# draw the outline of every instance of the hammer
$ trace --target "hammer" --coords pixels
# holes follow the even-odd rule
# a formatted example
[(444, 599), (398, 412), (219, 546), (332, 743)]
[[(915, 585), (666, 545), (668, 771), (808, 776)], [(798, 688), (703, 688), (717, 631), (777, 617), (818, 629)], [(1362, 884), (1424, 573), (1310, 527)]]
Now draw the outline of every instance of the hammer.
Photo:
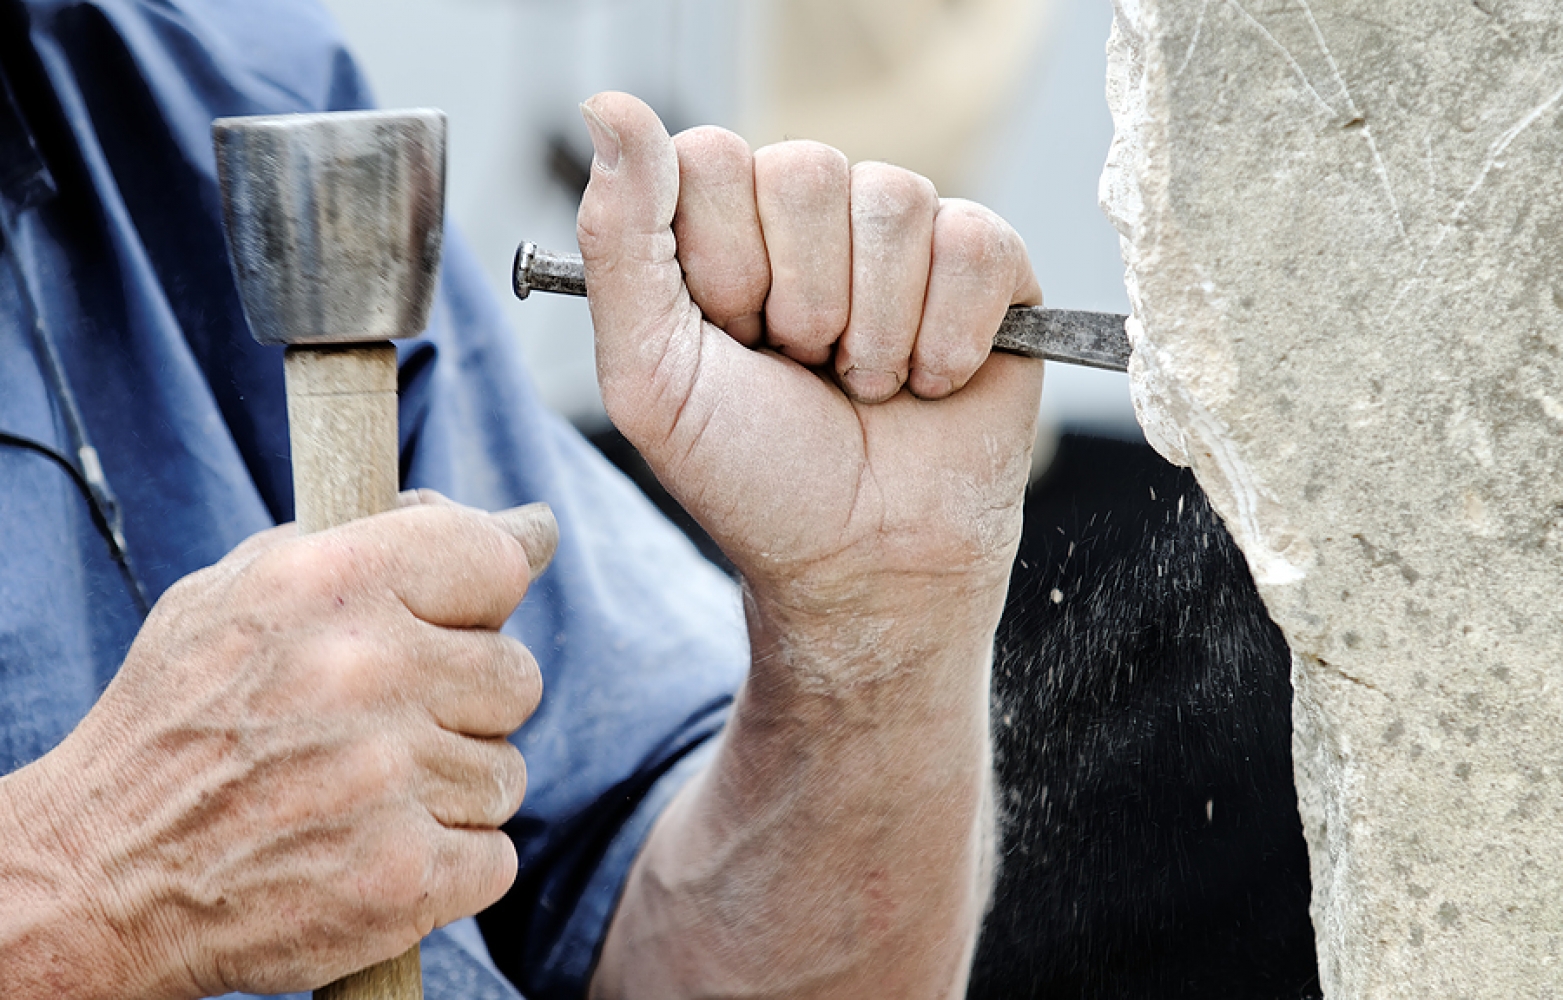
[[(442, 111), (417, 110), (230, 118), (214, 121), (213, 132), (230, 259), (248, 324), (259, 343), (283, 345), (297, 527), (305, 534), (391, 509), (397, 504), (399, 473), (396, 351), (390, 340), (418, 335), (426, 326), (435, 291), (442, 246), (446, 121)], [(326, 1000), (417, 1000), (423, 996), (417, 946), (402, 956), (362, 971), (314, 992)]]

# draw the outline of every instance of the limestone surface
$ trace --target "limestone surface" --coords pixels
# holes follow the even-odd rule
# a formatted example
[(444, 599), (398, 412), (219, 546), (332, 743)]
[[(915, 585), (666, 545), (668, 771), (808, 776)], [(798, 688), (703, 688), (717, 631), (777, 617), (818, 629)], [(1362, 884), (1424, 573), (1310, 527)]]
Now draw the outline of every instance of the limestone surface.
[(1103, 203), (1121, 231), (1135, 316), (1132, 378), (1141, 423), (1162, 453), (1192, 467), (1243, 549), (1267, 603), (1294, 651), (1294, 761), (1315, 880), (1313, 910), (1325, 991), (1329, 998), (1563, 998), (1563, 396), (1563, 3), (1544, 0), (1119, 0), (1108, 88), (1119, 132), (1103, 183)]

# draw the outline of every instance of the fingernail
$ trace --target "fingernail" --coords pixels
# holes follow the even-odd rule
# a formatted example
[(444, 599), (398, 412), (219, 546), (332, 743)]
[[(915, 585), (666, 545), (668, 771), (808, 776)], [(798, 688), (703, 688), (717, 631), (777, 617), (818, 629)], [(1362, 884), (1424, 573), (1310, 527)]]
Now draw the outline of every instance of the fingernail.
[(842, 375), (843, 382), (851, 395), (860, 401), (872, 403), (881, 402), (890, 398), (899, 390), (901, 383), (899, 376), (895, 373), (858, 368), (851, 368)]
[(522, 545), (528, 559), (532, 580), (536, 580), (549, 565), (557, 549), (559, 538), (558, 525), (549, 505), (545, 503), (533, 503), (492, 514), (493, 518)]
[(763, 322), (759, 314), (750, 314), (731, 321), (726, 328), (726, 332), (737, 342), (746, 346), (755, 346), (759, 344), (764, 334)]
[(617, 169), (621, 154), (621, 143), (616, 133), (589, 105), (582, 103), (580, 109), (594, 147), (594, 156), (596, 163), (609, 173)]
[(914, 394), (922, 398), (931, 399), (943, 398), (951, 394), (954, 390), (954, 385), (951, 379), (919, 370), (914, 370), (911, 375), (909, 384)]

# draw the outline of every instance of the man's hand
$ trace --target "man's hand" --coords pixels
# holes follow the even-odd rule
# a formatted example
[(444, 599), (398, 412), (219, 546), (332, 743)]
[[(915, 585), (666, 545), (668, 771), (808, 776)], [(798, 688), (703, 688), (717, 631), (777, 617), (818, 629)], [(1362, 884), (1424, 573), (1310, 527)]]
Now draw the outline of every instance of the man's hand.
[(281, 528), (252, 539), (221, 562), (180, 582), (159, 601), (102, 700), (59, 748), (0, 785), (0, 833), (6, 846), (0, 878), (8, 912), (0, 923), (0, 959), (9, 996), (196, 997), (240, 990), (269, 993), (311, 988), (405, 951), (433, 928), (488, 906), (510, 887), (518, 863), (510, 839), (496, 829), (518, 809), (526, 783), (522, 757), (506, 739), (535, 709), (542, 691), (537, 665), (523, 645), (497, 632), (552, 555), (558, 529), (544, 506), (493, 516), (442, 502), (410, 507), (301, 539)]
[(588, 276), (604, 401), (614, 421), (757, 590), (806, 610), (839, 609), (843, 598), (879, 591), (888, 577), (974, 577), (987, 585), (1007, 578), (1040, 392), (1041, 364), (989, 353), (994, 332), (1010, 304), (1039, 304), (1041, 297), (1020, 237), (992, 212), (968, 202), (940, 201), (928, 180), (883, 163), (848, 164), (840, 152), (812, 142), (788, 142), (751, 153), (740, 137), (716, 128), (695, 129), (670, 142), (648, 109), (624, 95), (601, 95), (584, 108), (600, 150), (578, 228)]
[(1043, 366), (988, 351), (1007, 306), (1041, 301), (1021, 240), (1003, 220), (970, 202), (940, 201), (926, 179), (880, 163), (850, 166), (836, 150), (796, 141), (756, 151), (721, 129), (696, 129), (671, 140), (648, 108), (626, 95), (600, 94), (583, 108), (598, 153), (579, 217), (604, 401), (613, 420), (743, 573), (753, 666), (711, 769), (686, 787), (660, 820), (633, 871), (593, 980), (594, 996), (959, 997), (986, 894), (991, 845), (986, 689), (991, 648), (1018, 536)]

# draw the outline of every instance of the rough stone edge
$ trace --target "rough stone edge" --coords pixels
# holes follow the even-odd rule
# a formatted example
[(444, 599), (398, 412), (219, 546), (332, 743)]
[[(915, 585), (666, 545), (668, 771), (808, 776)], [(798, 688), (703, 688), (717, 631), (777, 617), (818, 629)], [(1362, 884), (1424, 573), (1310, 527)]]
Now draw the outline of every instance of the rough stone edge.
[(1158, 46), (1147, 43), (1157, 32), (1155, 0), (1114, 0), (1115, 19), (1108, 45), (1107, 96), (1116, 131), (1099, 186), (1100, 205), (1119, 233), (1131, 310), (1128, 328), (1134, 352), (1129, 365), (1131, 395), (1139, 421), (1151, 445), (1172, 463), (1191, 467), (1246, 556), (1253, 576), (1273, 609), (1279, 588), (1301, 584), (1315, 559), (1310, 543), (1291, 528), (1282, 508), (1242, 459), (1231, 430), (1202, 403), (1196, 391), (1221, 393), (1214, 381), (1233, 366), (1220, 358), (1181, 359), (1166, 349), (1157, 324), (1216, 324), (1223, 306), (1213, 288), (1186, 289), (1173, 316), (1158, 317), (1145, 301), (1139, 276), (1167, 266), (1160, 252), (1169, 220), (1156, 218), (1152, 206), (1166, 203), (1167, 171), (1151, 169), (1165, 143), (1165, 121), (1154, 113), (1158, 95), (1168, 95), (1171, 83)]
[(1372, 939), (1362, 924), (1360, 910), (1349, 905), (1353, 882), (1363, 878), (1351, 863), (1354, 855), (1350, 803), (1362, 799), (1350, 789), (1357, 781), (1359, 768), (1350, 745), (1339, 728), (1330, 724), (1332, 710), (1341, 706), (1349, 692), (1329, 689), (1351, 684), (1316, 658), (1295, 652), (1292, 656), (1292, 756), (1300, 816), (1309, 850), (1311, 887), (1310, 916), (1314, 929), (1321, 988), (1326, 999), (1364, 996), (1367, 990), (1361, 974), (1353, 975), (1351, 956), (1362, 957), (1361, 943)]
[(1114, 122), (1114, 135), (1098, 186), (1099, 206), (1119, 234), (1121, 254), (1125, 264), (1125, 284), (1132, 310), (1127, 326), (1133, 352), (1129, 366), (1132, 399), (1136, 414), (1149, 443), (1168, 460), (1179, 466), (1189, 466), (1182, 431), (1156, 407), (1145, 408), (1143, 401), (1166, 394), (1159, 390), (1160, 370), (1149, 357), (1152, 350), (1146, 342), (1141, 318), (1144, 312), (1138, 280), (1139, 255), (1136, 243), (1145, 211), (1141, 188), (1144, 171), (1146, 134), (1153, 124), (1148, 116), (1145, 66), (1142, 52), (1143, 18), (1140, 0), (1113, 0), (1115, 15), (1107, 45), (1106, 99)]
[[(1270, 608), (1291, 604), (1315, 559), (1310, 544), (1292, 531), (1273, 495), (1255, 480), (1238, 453), (1229, 429), (1202, 404), (1193, 391), (1203, 373), (1192, 364), (1187, 372), (1151, 331), (1160, 330), (1143, 297), (1140, 275), (1154, 273), (1167, 220), (1153, 218), (1146, 205), (1165, 204), (1166, 170), (1159, 175), (1151, 167), (1165, 140), (1165, 123), (1153, 115), (1154, 92), (1166, 93), (1171, 84), (1159, 48), (1148, 42), (1156, 33), (1156, 0), (1114, 0), (1115, 17), (1108, 43), (1107, 99), (1116, 130), (1099, 185), (1100, 206), (1119, 233), (1131, 314), (1128, 330), (1134, 351), (1129, 368), (1132, 402), (1149, 444), (1172, 463), (1192, 468), (1215, 508), (1234, 535)], [(1311, 916), (1314, 924), (1325, 996), (1353, 996), (1339, 960), (1351, 935), (1337, 902), (1350, 852), (1345, 799), (1328, 791), (1350, 780), (1349, 748), (1339, 746), (1324, 715), (1332, 693), (1314, 688), (1329, 681), (1308, 670), (1310, 657), (1293, 652), (1293, 753), (1300, 812), (1309, 846), (1312, 883)], [(1183, 324), (1216, 319), (1219, 308), (1207, 295), (1185, 294), (1179, 304), (1203, 315), (1168, 317)]]

